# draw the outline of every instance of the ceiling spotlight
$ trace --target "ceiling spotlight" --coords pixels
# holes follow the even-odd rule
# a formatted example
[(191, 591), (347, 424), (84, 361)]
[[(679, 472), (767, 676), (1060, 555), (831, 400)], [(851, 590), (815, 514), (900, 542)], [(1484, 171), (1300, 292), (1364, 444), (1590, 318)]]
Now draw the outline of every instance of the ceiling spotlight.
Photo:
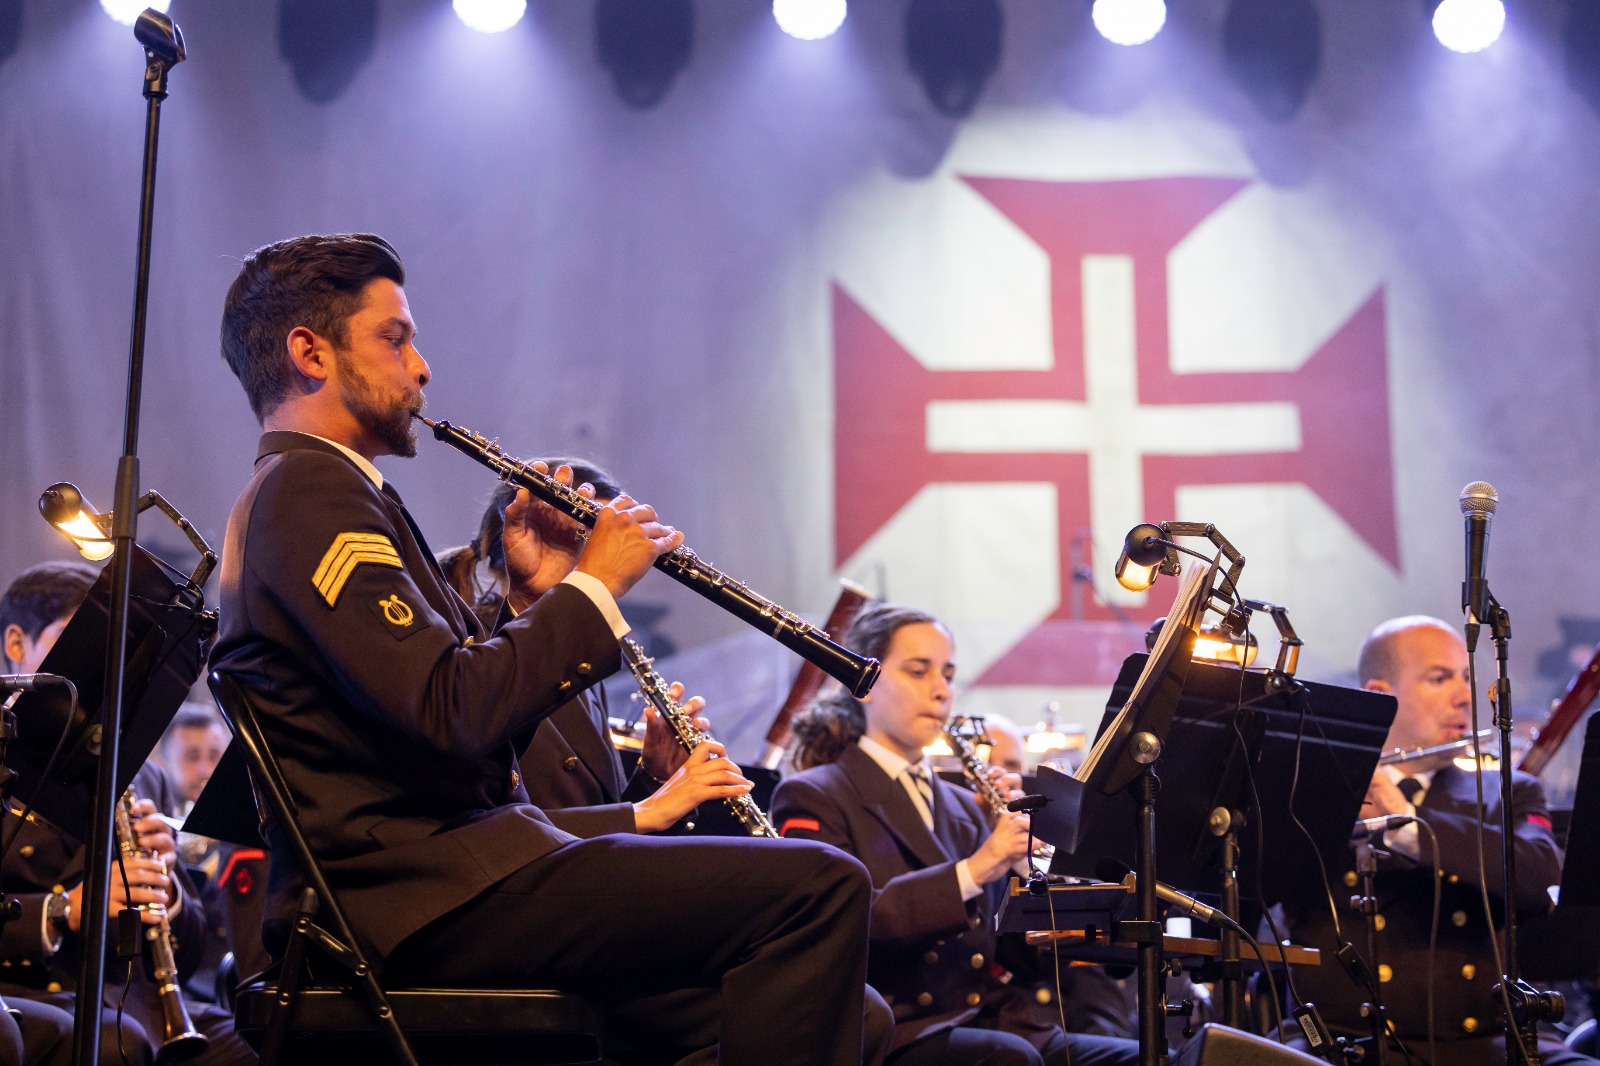
[(527, 5), (526, 0), (452, 0), (453, 10), (462, 23), (472, 30), (487, 34), (499, 33), (510, 29), (519, 23), (526, 13)]
[(1146, 43), (1158, 34), (1166, 21), (1167, 12), (1164, 0), (1094, 0), (1091, 16), (1096, 28), (1103, 37), (1116, 44), (1130, 46)]
[(1502, 0), (1443, 0), (1433, 12), (1432, 25), (1436, 37), (1446, 48), (1459, 53), (1473, 53), (1486, 49), (1498, 40), (1504, 29), (1506, 14)]
[(787, 34), (800, 40), (819, 40), (830, 36), (839, 29), (847, 15), (847, 0), (773, 0), (773, 15), (778, 25)]
[(101, 0), (101, 6), (110, 17), (125, 26), (134, 26), (141, 12), (147, 8), (152, 8), (161, 13), (166, 14), (172, 0)]

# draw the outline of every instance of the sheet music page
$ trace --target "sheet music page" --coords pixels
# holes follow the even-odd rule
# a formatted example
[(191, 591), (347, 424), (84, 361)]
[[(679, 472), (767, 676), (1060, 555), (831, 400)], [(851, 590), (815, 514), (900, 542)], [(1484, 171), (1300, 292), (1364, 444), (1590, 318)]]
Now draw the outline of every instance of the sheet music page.
[(1109, 743), (1120, 734), (1120, 729), (1135, 703), (1151, 683), (1154, 666), (1163, 659), (1163, 653), (1184, 628), (1193, 629), (1199, 626), (1218, 568), (1218, 560), (1214, 559), (1209, 566), (1191, 562), (1185, 569), (1178, 594), (1148, 658), (1144, 669), (1129, 699), (1111, 725), (1101, 733), (1089, 755), (1080, 765), (1074, 775), (1077, 780), (1087, 782)]

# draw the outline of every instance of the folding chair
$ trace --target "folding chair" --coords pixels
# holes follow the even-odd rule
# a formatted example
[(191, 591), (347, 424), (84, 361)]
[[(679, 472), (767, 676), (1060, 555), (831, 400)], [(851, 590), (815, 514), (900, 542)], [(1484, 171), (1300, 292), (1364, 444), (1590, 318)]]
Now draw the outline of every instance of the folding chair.
[(236, 1030), (260, 1052), (264, 1066), (286, 1061), (301, 1064), (366, 1062), (378, 1056), (409, 1066), (425, 1063), (597, 1064), (603, 1062), (600, 1013), (581, 997), (550, 990), (385, 989), (372, 971), (301, 830), (292, 796), (264, 739), (246, 689), (223, 671), (210, 673), (210, 686), (242, 749), (258, 802), (265, 804), (306, 883), (300, 909), (276, 979), (269, 973), (249, 980), (235, 996)]

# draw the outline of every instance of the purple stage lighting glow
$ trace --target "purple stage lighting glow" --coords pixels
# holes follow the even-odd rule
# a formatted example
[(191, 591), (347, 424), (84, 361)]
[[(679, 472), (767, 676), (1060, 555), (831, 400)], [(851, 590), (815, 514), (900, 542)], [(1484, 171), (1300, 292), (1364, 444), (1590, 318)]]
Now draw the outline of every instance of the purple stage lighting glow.
[(134, 26), (140, 13), (147, 8), (152, 8), (164, 14), (169, 10), (171, 0), (101, 0), (101, 6), (108, 15), (116, 21), (126, 26)]
[(1104, 38), (1119, 45), (1131, 46), (1145, 43), (1157, 35), (1164, 25), (1167, 13), (1164, 0), (1095, 0), (1091, 14), (1095, 27)]
[(1502, 0), (1442, 0), (1431, 18), (1435, 36), (1446, 48), (1459, 53), (1473, 53), (1486, 49), (1498, 40), (1504, 28), (1506, 13)]
[(818, 40), (830, 36), (840, 28), (847, 14), (847, 0), (773, 0), (773, 15), (780, 28), (790, 36), (803, 40)]
[(452, 5), (456, 15), (468, 27), (479, 32), (489, 34), (502, 32), (510, 29), (519, 23), (525, 14), (527, 6), (526, 0), (453, 0)]

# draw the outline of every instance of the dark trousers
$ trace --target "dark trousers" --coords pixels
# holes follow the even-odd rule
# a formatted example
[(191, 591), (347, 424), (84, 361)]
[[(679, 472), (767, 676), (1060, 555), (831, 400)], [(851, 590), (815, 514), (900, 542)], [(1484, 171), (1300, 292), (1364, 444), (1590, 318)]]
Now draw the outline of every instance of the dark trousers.
[(1011, 1033), (972, 1027), (955, 1027), (937, 1032), (906, 1047), (889, 1059), (889, 1066), (1134, 1066), (1138, 1061), (1138, 1043), (1126, 1039), (1070, 1033), (1064, 1041), (1057, 1040), (1041, 1051), (1025, 1038)]
[[(72, 1061), (72, 1027), (75, 998), (71, 992), (52, 993), (6, 987), (6, 1003), (19, 1012), (18, 1018), (24, 1049), (22, 1061), (26, 1066), (68, 1066)], [(132, 1014), (108, 1007), (102, 1011), (99, 1063), (103, 1066), (141, 1066), (152, 1061), (161, 1041), (159, 1024), (154, 1035)], [(248, 1066), (258, 1061), (255, 1053), (233, 1029), (233, 1016), (213, 1005), (189, 1002), (188, 1008), (196, 1029), (208, 1038), (208, 1049), (198, 1057), (186, 1061), (193, 1066)], [(112, 988), (107, 995), (115, 995), (117, 990)]]
[[(714, 1061), (735, 1065), (854, 1066), (861, 1061), (869, 881), (859, 862), (826, 845), (803, 841), (653, 840), (636, 836), (608, 836), (572, 843), (527, 865), (483, 895), (406, 938), (384, 964), (385, 983), (440, 986), (553, 987), (595, 1000), (605, 1014), (608, 1056), (637, 1061)], [(663, 1008), (664, 993), (679, 997), (679, 1010)]]

